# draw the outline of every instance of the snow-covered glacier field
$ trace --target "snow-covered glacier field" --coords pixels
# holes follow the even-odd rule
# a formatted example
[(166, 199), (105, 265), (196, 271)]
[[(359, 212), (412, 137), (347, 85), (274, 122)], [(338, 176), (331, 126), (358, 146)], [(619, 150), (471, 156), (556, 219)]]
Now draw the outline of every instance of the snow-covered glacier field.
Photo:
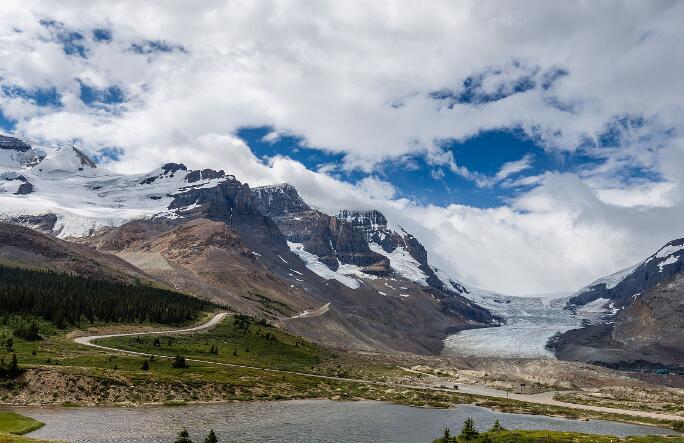
[(505, 296), (483, 291), (475, 291), (467, 297), (507, 320), (505, 325), (497, 327), (462, 331), (448, 337), (444, 342), (443, 355), (497, 357), (546, 357), (553, 358), (553, 354), (545, 348), (548, 339), (556, 333), (580, 327), (583, 318), (593, 322), (605, 314), (602, 309), (579, 310), (575, 313), (564, 309), (570, 294), (553, 294), (528, 297)]

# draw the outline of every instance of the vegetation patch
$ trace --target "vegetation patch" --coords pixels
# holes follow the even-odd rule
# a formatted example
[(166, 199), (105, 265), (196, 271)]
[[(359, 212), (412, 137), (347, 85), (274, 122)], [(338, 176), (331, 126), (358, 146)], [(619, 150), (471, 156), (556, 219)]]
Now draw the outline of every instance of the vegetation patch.
[(492, 428), (485, 432), (478, 432), (472, 419), (468, 418), (459, 433), (453, 433), (449, 428), (445, 429), (441, 437), (433, 441), (433, 443), (618, 443), (622, 442), (639, 443), (684, 443), (684, 438), (676, 436), (631, 436), (624, 438), (620, 438), (613, 436), (542, 430), (507, 430), (497, 421)]
[(53, 441), (39, 440), (23, 436), (16, 435), (12, 434), (8, 434), (0, 432), (0, 443), (60, 443)]
[[(216, 307), (205, 301), (176, 292), (140, 284), (133, 285), (93, 279), (46, 271), (37, 271), (0, 266), (0, 315), (12, 314), (38, 317), (51, 322), (61, 329), (69, 325), (79, 325), (83, 320), (93, 323), (97, 321), (123, 323), (139, 323), (152, 322), (162, 324), (182, 324), (196, 319), (203, 312)], [(21, 331), (27, 335), (35, 332), (30, 325)], [(24, 338), (37, 339), (34, 335)]]
[(4, 433), (22, 435), (40, 428), (45, 424), (41, 422), (19, 414), (8, 412), (0, 412), (0, 433)]

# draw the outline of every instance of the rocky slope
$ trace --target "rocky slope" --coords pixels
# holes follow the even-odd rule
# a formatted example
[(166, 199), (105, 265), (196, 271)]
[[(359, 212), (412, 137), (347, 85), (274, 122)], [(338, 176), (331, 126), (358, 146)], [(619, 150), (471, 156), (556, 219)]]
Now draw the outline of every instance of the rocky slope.
[(294, 187), (286, 184), (274, 186), (258, 187), (253, 190), (255, 201), (260, 211), (274, 220), (289, 242), (303, 245), (303, 250), (316, 256), (320, 262), (333, 271), (337, 271), (343, 264), (354, 265), (362, 268), (362, 272), (378, 275), (385, 275), (390, 271), (388, 259), (370, 249), (364, 231), (355, 228), (353, 224), (313, 209), (303, 201)]
[(598, 280), (592, 283), (579, 291), (568, 301), (570, 305), (583, 305), (599, 300), (603, 300), (618, 309), (629, 305), (635, 296), (670, 278), (684, 269), (684, 260), (679, 260), (684, 253), (684, 237), (669, 242), (653, 254), (639, 264)]
[(601, 320), (583, 328), (569, 331), (559, 336), (551, 343), (558, 358), (591, 362), (621, 369), (655, 370), (664, 368), (684, 372), (684, 266), (680, 258), (684, 253), (684, 239), (672, 240), (638, 265), (599, 280), (582, 289), (569, 300), (568, 309), (591, 306), (605, 310), (605, 314)]
[(17, 183), (0, 188), (0, 219), (30, 227), (55, 236), (91, 246), (127, 261), (139, 274), (148, 275), (188, 293), (218, 301), (238, 311), (269, 319), (295, 332), (331, 345), (347, 348), (440, 353), (443, 339), (450, 331), (495, 325), (498, 320), (484, 309), (460, 295), (466, 288), (429, 267), (426, 251), (418, 241), (403, 230), (390, 228), (382, 215), (376, 212), (327, 215), (308, 206), (291, 186), (252, 189), (221, 170), (189, 170), (185, 165), (169, 163), (147, 174), (125, 175), (104, 170), (74, 147), (35, 147), (10, 137), (0, 138), (0, 172), (12, 182), (32, 185), (30, 192), (20, 192)]
[[(470, 302), (460, 295), (469, 293), (464, 285), (429, 265), (427, 251), (416, 238), (399, 226), (393, 228), (382, 213), (376, 210), (362, 211), (341, 210), (336, 216), (329, 215), (308, 206), (292, 186), (285, 184), (253, 189), (259, 210), (273, 219), (286, 237), (290, 248), (307, 262), (308, 267), (326, 278), (335, 279), (350, 287), (357, 287), (358, 280), (348, 278), (354, 276), (368, 279), (379, 280), (385, 283), (383, 291), (395, 294), (398, 287), (401, 297), (401, 288), (408, 284), (419, 285), (429, 291), (432, 295), (457, 311), (468, 307)], [(484, 317), (477, 317), (477, 313), (472, 314), (480, 320), (487, 321)]]
[(12, 224), (0, 223), (0, 264), (7, 266), (71, 273), (85, 277), (128, 283), (144, 281), (160, 285), (160, 281), (120, 258), (110, 254), (100, 252), (91, 247), (61, 240), (43, 234), (29, 228)]

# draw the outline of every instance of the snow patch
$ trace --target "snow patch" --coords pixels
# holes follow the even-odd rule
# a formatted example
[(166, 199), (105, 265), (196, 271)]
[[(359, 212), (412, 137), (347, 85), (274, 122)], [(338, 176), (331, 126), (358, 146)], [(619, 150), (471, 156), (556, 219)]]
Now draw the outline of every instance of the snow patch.
[(683, 245), (679, 245), (677, 246), (673, 245), (669, 245), (665, 246), (658, 251), (655, 255), (655, 258), (664, 258), (669, 256), (684, 249), (684, 243)]
[(658, 264), (659, 270), (659, 272), (662, 272), (664, 267), (675, 263), (679, 260), (679, 256), (671, 255), (665, 260), (664, 260)]
[(420, 268), (420, 264), (412, 257), (406, 249), (402, 247), (397, 247), (393, 252), (386, 252), (381, 246), (371, 241), (369, 244), (371, 250), (390, 259), (390, 267), (401, 276), (407, 279), (424, 286), (427, 286), (427, 277)]
[(357, 280), (341, 273), (332, 270), (320, 261), (317, 256), (306, 251), (302, 243), (287, 242), (289, 249), (295, 254), (304, 262), (307, 268), (321, 277), (327, 280), (335, 280), (348, 287), (354, 289), (360, 288), (360, 282)]
[(606, 289), (613, 289), (621, 282), (631, 274), (635, 271), (639, 264), (631, 266), (622, 270), (599, 279), (584, 287), (578, 291), (575, 295), (581, 294), (590, 290), (594, 287), (604, 284)]
[(587, 303), (579, 308), (579, 311), (586, 313), (603, 313), (610, 310), (609, 306), (610, 300), (605, 298), (599, 298), (591, 302)]
[(358, 266), (350, 264), (342, 264), (338, 259), (338, 268), (337, 273), (344, 275), (349, 275), (364, 279), (374, 280), (379, 277), (373, 275), (367, 274), (362, 272), (362, 268)]

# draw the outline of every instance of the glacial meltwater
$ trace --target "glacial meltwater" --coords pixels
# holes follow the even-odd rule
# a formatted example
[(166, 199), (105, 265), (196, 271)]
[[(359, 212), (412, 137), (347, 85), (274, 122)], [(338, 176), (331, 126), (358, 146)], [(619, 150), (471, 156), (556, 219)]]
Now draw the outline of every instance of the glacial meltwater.
[(33, 417), (45, 423), (44, 427), (30, 434), (31, 437), (60, 440), (76, 443), (172, 443), (177, 432), (185, 426), (194, 441), (202, 441), (210, 429), (214, 429), (220, 442), (318, 442), (359, 443), (368, 442), (427, 443), (438, 437), (446, 426), (458, 433), (467, 417), (473, 418), (478, 429), (486, 431), (497, 419), (508, 429), (546, 429), (622, 436), (673, 433), (665, 429), (604, 421), (578, 421), (540, 416), (501, 413), (470, 405), (447, 409), (416, 408), (372, 401), (344, 402), (324, 400), (295, 400), (297, 401), (196, 404), (180, 407), (96, 408), (13, 408), (16, 412)]

